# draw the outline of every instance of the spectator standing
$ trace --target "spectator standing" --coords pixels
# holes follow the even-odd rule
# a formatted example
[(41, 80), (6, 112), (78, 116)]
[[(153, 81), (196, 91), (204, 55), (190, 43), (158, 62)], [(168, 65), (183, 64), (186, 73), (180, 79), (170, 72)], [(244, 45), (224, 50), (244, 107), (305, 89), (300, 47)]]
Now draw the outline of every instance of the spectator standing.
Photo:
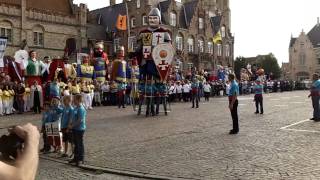
[(308, 97), (310, 98), (311, 97), (313, 109), (313, 117), (309, 120), (320, 121), (320, 109), (319, 105), (320, 95), (320, 85), (319, 74), (315, 73), (312, 77), (313, 78), (313, 82), (310, 89), (310, 93)]
[(209, 101), (209, 99), (211, 91), (211, 87), (209, 83), (207, 82), (205, 82), (203, 87), (204, 91), (204, 93), (205, 101)]
[(239, 132), (238, 115), (237, 109), (238, 107), (238, 101), (237, 97), (239, 94), (239, 88), (238, 84), (235, 80), (235, 75), (233, 74), (229, 74), (228, 79), (231, 82), (229, 94), (228, 99), (229, 97), (229, 107), (231, 114), (233, 122), (233, 128), (234, 129), (230, 130), (229, 134), (236, 134)]

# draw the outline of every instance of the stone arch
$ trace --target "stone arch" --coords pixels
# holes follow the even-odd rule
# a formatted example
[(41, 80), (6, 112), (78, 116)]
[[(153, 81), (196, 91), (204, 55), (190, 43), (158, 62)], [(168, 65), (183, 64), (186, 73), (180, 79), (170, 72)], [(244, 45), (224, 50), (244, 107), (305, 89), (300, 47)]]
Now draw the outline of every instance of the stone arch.
[(34, 25), (32, 29), (34, 32), (43, 32), (44, 34), (45, 30), (44, 26), (43, 26), (39, 24), (35, 25)]
[(13, 23), (9, 20), (5, 19), (1, 21), (0, 22), (0, 27), (3, 28), (13, 28)]

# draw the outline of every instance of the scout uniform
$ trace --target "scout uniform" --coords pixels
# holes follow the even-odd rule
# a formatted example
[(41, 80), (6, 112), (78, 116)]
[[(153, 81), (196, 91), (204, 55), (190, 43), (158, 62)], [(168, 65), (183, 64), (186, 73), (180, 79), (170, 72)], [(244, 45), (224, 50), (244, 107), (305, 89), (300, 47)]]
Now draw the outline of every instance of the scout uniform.
[(10, 114), (9, 103), (11, 94), (10, 94), (9, 90), (5, 90), (4, 89), (2, 98), (3, 104), (3, 110), (5, 115), (9, 115)]

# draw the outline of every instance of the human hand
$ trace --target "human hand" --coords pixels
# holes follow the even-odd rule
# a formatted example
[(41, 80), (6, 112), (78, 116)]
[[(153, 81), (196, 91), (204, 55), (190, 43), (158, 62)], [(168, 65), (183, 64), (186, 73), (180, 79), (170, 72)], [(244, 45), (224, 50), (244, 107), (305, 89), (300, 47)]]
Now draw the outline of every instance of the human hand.
[(39, 144), (40, 134), (37, 128), (37, 127), (29, 123), (28, 124), (21, 126), (16, 126), (10, 130), (26, 142), (30, 141), (34, 142), (38, 142)]

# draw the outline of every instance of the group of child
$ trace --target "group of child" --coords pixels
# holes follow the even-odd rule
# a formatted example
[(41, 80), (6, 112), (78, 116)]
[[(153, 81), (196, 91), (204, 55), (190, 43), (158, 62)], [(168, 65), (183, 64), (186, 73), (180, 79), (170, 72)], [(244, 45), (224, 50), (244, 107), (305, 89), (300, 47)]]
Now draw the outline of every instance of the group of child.
[[(83, 136), (86, 129), (86, 110), (83, 104), (83, 98), (81, 94), (78, 94), (73, 96), (67, 95), (62, 97), (62, 106), (59, 97), (53, 97), (50, 103), (45, 103), (43, 116), (42, 123), (42, 128), (44, 147), (40, 151), (46, 153), (50, 152), (52, 146), (56, 152), (63, 152), (62, 157), (69, 157), (70, 155), (68, 151), (69, 143), (73, 149), (71, 156), (71, 158), (73, 153), (73, 159), (68, 162), (78, 166), (81, 161), (83, 164), (84, 156), (84, 151)], [(62, 137), (62, 141), (64, 145), (64, 149), (61, 145), (61, 137), (49, 138), (46, 126), (46, 124), (56, 122), (61, 124)], [(55, 138), (58, 138), (58, 143), (57, 141)]]

